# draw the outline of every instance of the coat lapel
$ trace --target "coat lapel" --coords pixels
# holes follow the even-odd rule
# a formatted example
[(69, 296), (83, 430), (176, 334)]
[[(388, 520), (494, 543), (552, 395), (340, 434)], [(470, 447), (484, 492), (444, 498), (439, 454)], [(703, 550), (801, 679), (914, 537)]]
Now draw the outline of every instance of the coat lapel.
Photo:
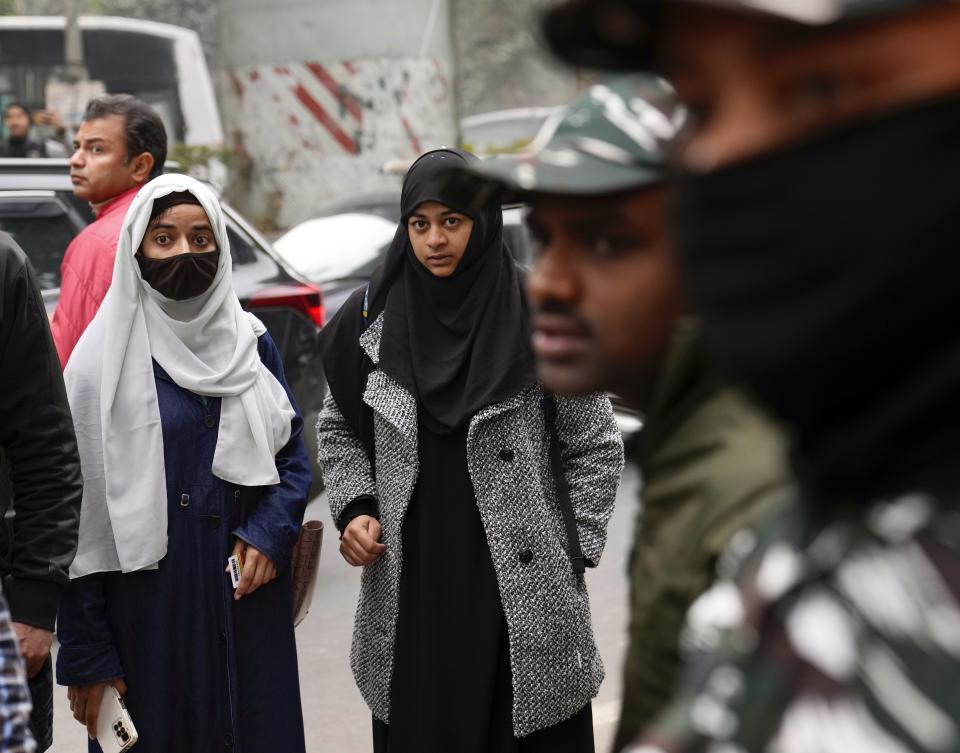
[[(413, 395), (385, 373), (377, 369), (369, 375), (363, 398), (365, 403), (392, 425), (413, 448), (417, 448), (417, 434), (418, 430), (416, 401)], [(529, 397), (528, 391), (538, 387), (534, 386), (521, 391), (506, 400), (487, 406), (480, 410), (471, 421), (470, 431), (471, 435), (477, 426), (503, 413), (521, 408)], [(383, 313), (364, 331), (360, 338), (360, 343), (367, 355), (376, 366), (379, 362), (379, 349), (383, 328)]]
[[(417, 435), (418, 431), (416, 402), (413, 395), (381, 370), (377, 369), (369, 375), (363, 398), (364, 402), (396, 429), (406, 442), (415, 450), (417, 446)], [(383, 327), (382, 313), (361, 335), (360, 342), (366, 354), (376, 366), (379, 362), (379, 348)]]
[(505, 400), (487, 406), (481, 409), (474, 417), (471, 422), (471, 431), (480, 424), (506, 412), (522, 408), (529, 398), (529, 390), (538, 389), (534, 386), (525, 389)]

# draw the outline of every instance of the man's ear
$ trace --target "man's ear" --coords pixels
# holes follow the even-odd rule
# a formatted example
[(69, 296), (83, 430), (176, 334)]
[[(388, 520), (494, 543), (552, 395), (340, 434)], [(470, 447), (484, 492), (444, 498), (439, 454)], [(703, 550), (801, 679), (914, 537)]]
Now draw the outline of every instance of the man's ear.
[(133, 172), (131, 176), (136, 183), (145, 183), (149, 181), (155, 162), (153, 155), (148, 152), (144, 152), (132, 159)]

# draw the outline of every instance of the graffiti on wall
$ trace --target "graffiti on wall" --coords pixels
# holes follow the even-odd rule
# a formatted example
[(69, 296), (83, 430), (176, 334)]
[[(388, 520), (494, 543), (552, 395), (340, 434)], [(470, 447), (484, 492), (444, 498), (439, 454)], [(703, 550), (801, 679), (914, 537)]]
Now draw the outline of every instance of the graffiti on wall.
[(398, 190), (399, 178), (383, 173), (385, 163), (414, 159), (422, 150), (455, 142), (453, 100), (446, 63), (432, 59), (365, 59), (334, 62), (312, 62), (239, 68), (229, 71), (223, 88), (225, 123), (249, 163), (247, 207), (262, 224), (284, 228), (335, 207)]

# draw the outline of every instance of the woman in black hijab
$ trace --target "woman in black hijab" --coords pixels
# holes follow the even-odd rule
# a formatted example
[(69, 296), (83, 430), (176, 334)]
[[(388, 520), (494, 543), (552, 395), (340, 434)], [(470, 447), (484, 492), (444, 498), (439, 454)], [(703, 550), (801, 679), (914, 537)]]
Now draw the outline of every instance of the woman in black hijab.
[[(353, 667), (360, 689), (374, 713), (374, 753), (593, 752), (590, 701), (603, 674), (591, 634), (583, 576), (572, 573), (549, 465), (542, 391), (537, 382), (521, 275), (502, 239), (502, 211), (496, 202), (476, 208), (471, 197), (451, 188), (450, 172), (474, 156), (447, 149), (426, 153), (409, 169), (401, 197), (402, 220), (385, 262), (367, 287), (356, 292), (324, 330), (324, 367), (331, 391), (318, 424), (319, 444), (333, 515), (342, 533), (341, 552), (348, 563), (365, 568), (353, 646)], [(622, 463), (622, 448), (607, 398), (596, 396), (578, 400), (557, 400), (563, 443), (569, 457), (566, 473), (589, 559), (599, 557)], [(545, 655), (556, 652), (561, 660), (555, 669)]]

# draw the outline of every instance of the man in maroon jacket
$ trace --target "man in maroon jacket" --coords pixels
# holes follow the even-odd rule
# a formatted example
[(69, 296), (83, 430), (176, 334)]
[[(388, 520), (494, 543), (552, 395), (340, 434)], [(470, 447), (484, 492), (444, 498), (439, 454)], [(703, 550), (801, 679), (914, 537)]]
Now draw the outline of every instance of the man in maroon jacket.
[(89, 201), (97, 218), (72, 241), (62, 262), (60, 299), (53, 316), (51, 327), (61, 365), (65, 367), (75, 345), (97, 311), (111, 283), (118, 237), (124, 216), (138, 189), (147, 182), (162, 173), (167, 151), (167, 140), (163, 124), (157, 113), (145, 103), (129, 95), (108, 95), (90, 101), (74, 143), (74, 153), (70, 160), (70, 175), (75, 196)]

